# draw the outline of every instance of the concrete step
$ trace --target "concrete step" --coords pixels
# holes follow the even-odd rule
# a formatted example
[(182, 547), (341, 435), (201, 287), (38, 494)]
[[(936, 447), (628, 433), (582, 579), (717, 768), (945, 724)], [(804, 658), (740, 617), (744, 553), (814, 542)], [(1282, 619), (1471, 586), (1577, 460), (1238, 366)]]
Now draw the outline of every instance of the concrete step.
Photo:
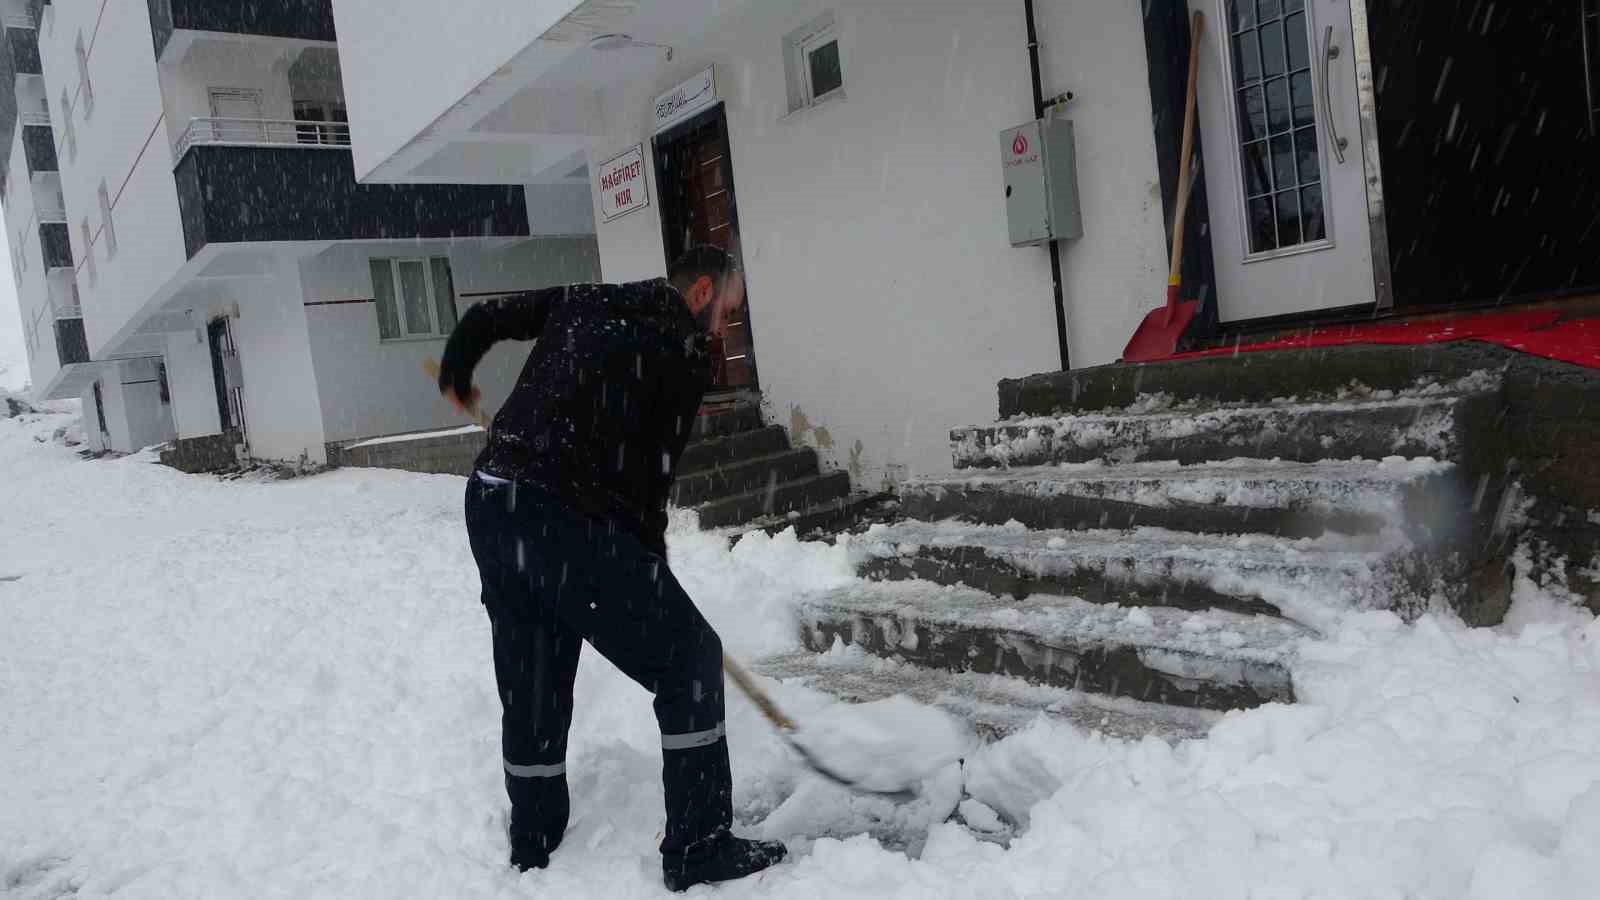
[(1156, 395), (1172, 403), (1262, 403), (1293, 396), (1305, 401), (1344, 399), (1354, 392), (1415, 390), (1419, 385), (1436, 384), (1461, 393), (1494, 387), (1500, 380), (1499, 374), (1519, 354), (1487, 343), (1462, 342), (1413, 346), (1355, 346), (1255, 353), (1143, 364), (1119, 364), (1005, 380), (999, 383), (999, 415), (1004, 418), (1026, 415), (1041, 416), (1122, 409)]
[(701, 527), (708, 529), (739, 525), (767, 517), (784, 516), (792, 511), (801, 511), (850, 496), (849, 474), (842, 472), (832, 472), (773, 484), (745, 493), (712, 501), (696, 507)]
[(951, 433), (956, 468), (985, 468), (1107, 461), (1167, 460), (1187, 465), (1245, 457), (1312, 462), (1327, 459), (1426, 457), (1460, 462), (1466, 458), (1471, 436), (1494, 427), (1494, 419), (1503, 406), (1499, 392), (1484, 390), (1469, 394), (1423, 393), (1389, 398), (1312, 403), (1290, 402), (1196, 409), (1167, 407), (1154, 410), (1017, 418), (989, 426), (958, 429)]
[(1452, 464), (1428, 460), (1340, 461), (1305, 463), (1242, 459), (1191, 466), (1152, 462), (1117, 465), (1090, 464), (1010, 469), (910, 481), (901, 488), (902, 501), (909, 518), (930, 521), (953, 519), (996, 525), (1014, 521), (1038, 529), (1126, 529), (1148, 527), (1207, 534), (1265, 534), (1289, 538), (1318, 537), (1329, 532), (1351, 535), (1379, 534), (1385, 527), (1399, 528), (1414, 544), (1432, 546), (1460, 541), (1472, 523), (1466, 517), (1475, 498)]
[(722, 437), (760, 429), (765, 426), (759, 406), (753, 402), (741, 402), (724, 406), (705, 406), (696, 417), (691, 429), (691, 441)]
[(856, 491), (847, 495), (781, 514), (758, 518), (743, 525), (739, 533), (761, 530), (773, 535), (792, 528), (801, 540), (831, 540), (842, 532), (863, 529), (870, 525), (892, 521), (899, 518), (900, 503), (892, 494)]
[(695, 506), (784, 483), (818, 475), (819, 467), (816, 451), (811, 448), (799, 448), (730, 463), (723, 466), (679, 476), (673, 486), (671, 502), (680, 507)]
[(969, 722), (980, 736), (994, 740), (1025, 728), (1041, 715), (1064, 720), (1086, 730), (1129, 741), (1155, 737), (1171, 743), (1204, 736), (1221, 715), (1213, 710), (1150, 703), (1031, 683), (1019, 678), (932, 669), (875, 656), (840, 644), (823, 653), (802, 651), (756, 660), (751, 669), (771, 678), (821, 691), (852, 703), (871, 702), (899, 694), (928, 705), (937, 706)]
[(1284, 620), (1216, 611), (1194, 612), (1168, 608), (1124, 608), (1091, 603), (1078, 598), (1036, 595), (1020, 602), (968, 588), (944, 587), (924, 581), (858, 584), (805, 598), (799, 605), (803, 646), (820, 653), (838, 641), (883, 657), (950, 672), (1007, 675), (1042, 684), (1171, 705), (1227, 709), (1294, 700), (1289, 663), (1306, 630)]
[(330, 458), (330, 464), (353, 467), (389, 468), (422, 473), (470, 475), (479, 454), (487, 443), (487, 432), (476, 425), (434, 431), (388, 436), (350, 443), (339, 449), (337, 460)]
[(787, 431), (779, 425), (762, 428), (720, 437), (699, 440), (688, 445), (679, 461), (678, 474), (680, 478), (730, 463), (776, 453), (791, 449)]
[(1200, 610), (1219, 609), (1250, 615), (1306, 615), (1306, 604), (1339, 604), (1341, 608), (1391, 608), (1398, 604), (1422, 605), (1427, 591), (1407, 580), (1423, 570), (1400, 540), (1344, 538), (1289, 540), (1266, 535), (1199, 535), (1154, 529), (1065, 531), (1027, 529), (1018, 525), (992, 526), (908, 521), (869, 529), (849, 542), (851, 556), (863, 576), (880, 580), (923, 580), (943, 585), (961, 585), (1022, 599), (1038, 593), (1073, 596), (1093, 603)]

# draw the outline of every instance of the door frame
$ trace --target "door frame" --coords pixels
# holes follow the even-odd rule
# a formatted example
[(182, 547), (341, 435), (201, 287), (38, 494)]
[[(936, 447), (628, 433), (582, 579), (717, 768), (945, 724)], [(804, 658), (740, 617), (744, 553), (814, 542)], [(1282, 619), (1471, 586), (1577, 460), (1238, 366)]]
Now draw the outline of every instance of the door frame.
[[(681, 140), (708, 125), (717, 125), (726, 148), (723, 166), (729, 201), (730, 226), (734, 236), (731, 256), (742, 263), (742, 234), (737, 197), (731, 133), (728, 127), (725, 102), (719, 99), (703, 110), (653, 135), (651, 141), (656, 193), (660, 203), (659, 215), (666, 267), (676, 261), (674, 250), (676, 241), (672, 233), (677, 201), (676, 194), (666, 189), (670, 179), (666, 170), (669, 151)], [(752, 356), (755, 341), (748, 272), (743, 272), (746, 290), (744, 312)], [(760, 391), (760, 368), (759, 364), (751, 366), (751, 384), (730, 391)]]
[[(1347, 153), (1360, 152), (1364, 188), (1366, 240), (1372, 265), (1372, 302), (1223, 321), (1219, 315), (1215, 328), (1219, 333), (1247, 330), (1264, 325), (1348, 318), (1352, 313), (1388, 316), (1394, 304), (1381, 158), (1378, 138), (1376, 94), (1367, 11), (1369, 0), (1344, 0), (1349, 6), (1352, 46), (1343, 48), (1353, 56), (1355, 102), (1360, 136), (1352, 135)], [(1250, 243), (1243, 204), (1229, 192), (1221, 209), (1212, 209), (1212, 226), (1220, 225), (1219, 216), (1235, 220), (1220, 227), (1242, 231), (1243, 258), (1222, 260), (1220, 248), (1213, 244), (1213, 266), (1248, 265), (1253, 262), (1279, 260), (1336, 248), (1334, 203), (1329, 179), (1332, 163), (1325, 145), (1318, 157), (1326, 193), (1324, 213), (1328, 228), (1325, 240), (1257, 254), (1248, 253)], [(1217, 59), (1224, 74), (1232, 73), (1229, 8), (1231, 0), (1206, 0), (1198, 6), (1207, 12), (1207, 38), (1212, 47), (1201, 50)], [(1237, 112), (1228, 110), (1226, 133), (1217, 136), (1226, 146), (1227, 160), (1210, 162), (1225, 165), (1236, 188), (1244, 184)], [(1307, 17), (1314, 26), (1309, 48), (1313, 55), (1322, 51), (1316, 31), (1329, 20), (1318, 0), (1306, 0)], [(1325, 128), (1334, 111), (1325, 109), (1320, 88), (1314, 89), (1319, 131)], [(1207, 163), (1202, 161), (1195, 189), (1201, 190)], [(1214, 284), (1218, 311), (1222, 302), (1220, 285)], [(1188, 0), (1178, 0), (1188, 15)], [(1153, 74), (1161, 63), (1150, 61)]]

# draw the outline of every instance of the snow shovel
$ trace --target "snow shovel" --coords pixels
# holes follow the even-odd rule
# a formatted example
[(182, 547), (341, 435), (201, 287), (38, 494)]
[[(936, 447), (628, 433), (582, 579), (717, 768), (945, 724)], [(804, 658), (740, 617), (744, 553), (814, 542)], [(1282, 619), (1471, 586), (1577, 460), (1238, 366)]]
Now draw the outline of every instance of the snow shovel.
[(1187, 209), (1192, 187), (1191, 163), (1196, 107), (1199, 52), (1204, 23), (1204, 13), (1196, 11), (1193, 16), (1184, 127), (1182, 140), (1177, 202), (1174, 210), (1172, 250), (1165, 306), (1148, 313), (1125, 348), (1122, 362), (1147, 362), (1172, 356), (1198, 311), (1198, 301), (1181, 299), (1181, 273)]
[(950, 764), (961, 760), (973, 746), (974, 738), (945, 713), (898, 695), (871, 703), (839, 703), (816, 714), (802, 726), (780, 711), (738, 662), (724, 654), (723, 665), (726, 674), (768, 719), (786, 745), (793, 749), (807, 767), (825, 779), (854, 792), (878, 795), (899, 802), (915, 800), (919, 784)]

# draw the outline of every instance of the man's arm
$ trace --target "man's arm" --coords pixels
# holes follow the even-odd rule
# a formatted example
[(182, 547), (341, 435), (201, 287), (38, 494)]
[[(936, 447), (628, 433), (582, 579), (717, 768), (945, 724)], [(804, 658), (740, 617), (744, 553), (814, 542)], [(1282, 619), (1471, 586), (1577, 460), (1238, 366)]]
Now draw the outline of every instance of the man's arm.
[(458, 406), (468, 406), (475, 401), (472, 377), (477, 365), (492, 346), (502, 340), (536, 340), (542, 331), (552, 306), (564, 299), (571, 286), (560, 286), (499, 297), (475, 304), (460, 318), (448, 341), (440, 363), (438, 386), (441, 393), (456, 401)]

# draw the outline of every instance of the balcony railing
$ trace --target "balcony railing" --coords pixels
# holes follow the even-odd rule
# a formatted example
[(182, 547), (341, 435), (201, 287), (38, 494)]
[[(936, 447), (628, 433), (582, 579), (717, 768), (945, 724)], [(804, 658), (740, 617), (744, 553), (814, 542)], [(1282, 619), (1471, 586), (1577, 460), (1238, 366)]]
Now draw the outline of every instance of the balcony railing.
[(45, 112), (22, 112), (19, 117), (21, 124), (26, 126), (28, 125), (50, 127), (52, 125), (49, 113)]
[(36, 217), (41, 224), (64, 223), (68, 222), (65, 209), (53, 203), (36, 207)]
[(20, 14), (11, 14), (0, 16), (0, 24), (7, 28), (36, 29), (36, 22), (31, 16)]
[(53, 310), (53, 318), (58, 319), (83, 318), (83, 313), (81, 305), (77, 304), (64, 304), (58, 305), (52, 304)]
[(295, 146), (311, 149), (346, 149), (350, 147), (350, 131), (347, 123), (262, 119), (210, 117), (192, 119), (174, 145), (174, 164), (182, 160), (191, 147), (203, 145), (262, 146)]

